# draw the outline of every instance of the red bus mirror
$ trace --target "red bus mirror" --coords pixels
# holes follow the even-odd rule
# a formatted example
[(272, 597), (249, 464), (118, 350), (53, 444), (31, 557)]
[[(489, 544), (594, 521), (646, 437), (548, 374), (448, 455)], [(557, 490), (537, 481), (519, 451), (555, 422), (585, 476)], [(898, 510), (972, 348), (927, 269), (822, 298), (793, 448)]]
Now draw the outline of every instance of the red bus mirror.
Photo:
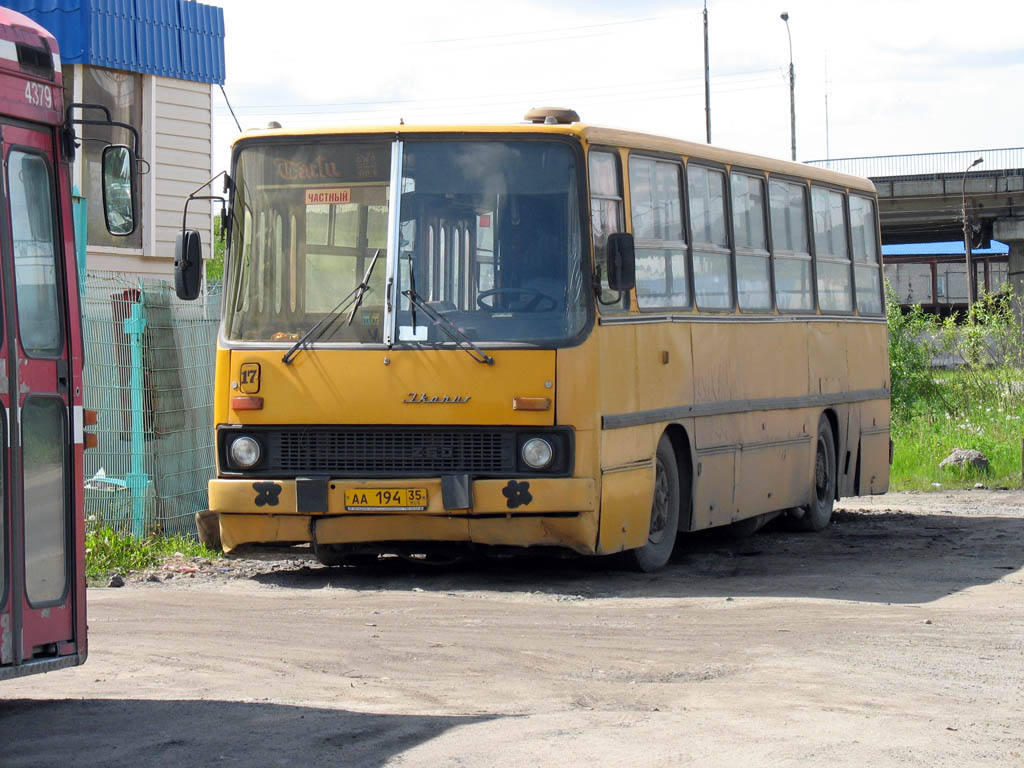
[(175, 287), (178, 298), (185, 300), (193, 300), (197, 298), (200, 292), (202, 272), (202, 249), (200, 233), (196, 230), (183, 230), (177, 235), (175, 249)]

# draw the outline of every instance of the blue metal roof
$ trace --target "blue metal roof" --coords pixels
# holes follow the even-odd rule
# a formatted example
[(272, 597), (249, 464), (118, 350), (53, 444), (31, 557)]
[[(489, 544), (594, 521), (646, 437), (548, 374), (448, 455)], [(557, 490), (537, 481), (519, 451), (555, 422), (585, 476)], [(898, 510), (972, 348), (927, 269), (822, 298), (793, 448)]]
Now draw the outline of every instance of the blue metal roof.
[[(961, 255), (965, 253), (963, 241), (954, 241), (950, 242), (941, 242), (917, 244), (897, 244), (883, 245), (882, 252), (884, 256), (920, 255), (924, 256)], [(1009, 247), (1005, 244), (995, 240), (991, 240), (991, 246), (987, 248), (972, 248), (972, 253), (978, 255), (1000, 255), (1009, 253)]]
[(3, 4), (33, 19), (54, 34), (58, 42), (62, 61), (164, 76), (187, 80), (224, 84), (225, 73), (223, 9), (189, 0), (3, 0)]

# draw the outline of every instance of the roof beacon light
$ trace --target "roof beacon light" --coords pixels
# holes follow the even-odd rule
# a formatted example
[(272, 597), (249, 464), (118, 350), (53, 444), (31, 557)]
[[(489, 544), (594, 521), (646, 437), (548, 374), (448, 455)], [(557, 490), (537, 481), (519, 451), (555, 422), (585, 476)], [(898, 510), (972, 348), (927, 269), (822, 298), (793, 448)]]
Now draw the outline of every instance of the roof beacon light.
[(529, 110), (525, 116), (525, 120), (535, 124), (543, 124), (547, 125), (558, 124), (566, 125), (581, 121), (578, 113), (571, 109), (558, 107), (540, 107)]

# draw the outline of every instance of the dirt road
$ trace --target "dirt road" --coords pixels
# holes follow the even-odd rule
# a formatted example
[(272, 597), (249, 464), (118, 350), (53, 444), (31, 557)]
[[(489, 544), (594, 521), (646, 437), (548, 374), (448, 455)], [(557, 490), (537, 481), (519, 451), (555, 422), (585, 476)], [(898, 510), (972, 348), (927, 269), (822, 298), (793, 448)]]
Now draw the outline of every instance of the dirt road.
[(690, 537), (664, 572), (651, 576), (615, 572), (599, 561), (535, 559), (431, 567), (392, 560), (361, 570), (320, 568), (299, 550), (213, 565), (172, 563), (149, 581), (130, 581), (123, 589), (90, 589), (90, 659), (84, 667), (0, 684), (0, 766), (404, 766), (702, 766), (743, 765), (927, 766), (1024, 765), (1024, 492), (972, 491), (921, 495), (903, 494), (846, 502), (826, 533), (802, 535), (771, 531), (738, 541), (711, 534)]

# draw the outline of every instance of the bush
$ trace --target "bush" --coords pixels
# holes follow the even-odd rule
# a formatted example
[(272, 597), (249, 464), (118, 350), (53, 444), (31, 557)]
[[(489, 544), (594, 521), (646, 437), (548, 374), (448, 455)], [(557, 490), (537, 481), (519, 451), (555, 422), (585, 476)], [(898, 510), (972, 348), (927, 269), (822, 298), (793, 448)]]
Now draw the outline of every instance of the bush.
[[(892, 488), (929, 488), (936, 484), (969, 486), (979, 479), (1002, 485), (1020, 485), (1021, 439), (1024, 434), (1024, 342), (1010, 291), (994, 295), (983, 295), (966, 316), (940, 320), (916, 306), (905, 314), (887, 285), (886, 297), (890, 336), (890, 368), (892, 396), (892, 434), (896, 449), (892, 470)], [(982, 451), (991, 463), (987, 474), (973, 469), (940, 470), (937, 464), (955, 448), (972, 448)], [(941, 353), (954, 362), (953, 370), (933, 370), (932, 361)]]
[(890, 284), (885, 282), (886, 310), (889, 329), (889, 350), (892, 416), (895, 421), (907, 421), (916, 413), (929, 410), (942, 397), (933, 375), (932, 362), (939, 349), (936, 339), (939, 335), (939, 322), (935, 316), (925, 313), (920, 305), (916, 305), (905, 315)]

